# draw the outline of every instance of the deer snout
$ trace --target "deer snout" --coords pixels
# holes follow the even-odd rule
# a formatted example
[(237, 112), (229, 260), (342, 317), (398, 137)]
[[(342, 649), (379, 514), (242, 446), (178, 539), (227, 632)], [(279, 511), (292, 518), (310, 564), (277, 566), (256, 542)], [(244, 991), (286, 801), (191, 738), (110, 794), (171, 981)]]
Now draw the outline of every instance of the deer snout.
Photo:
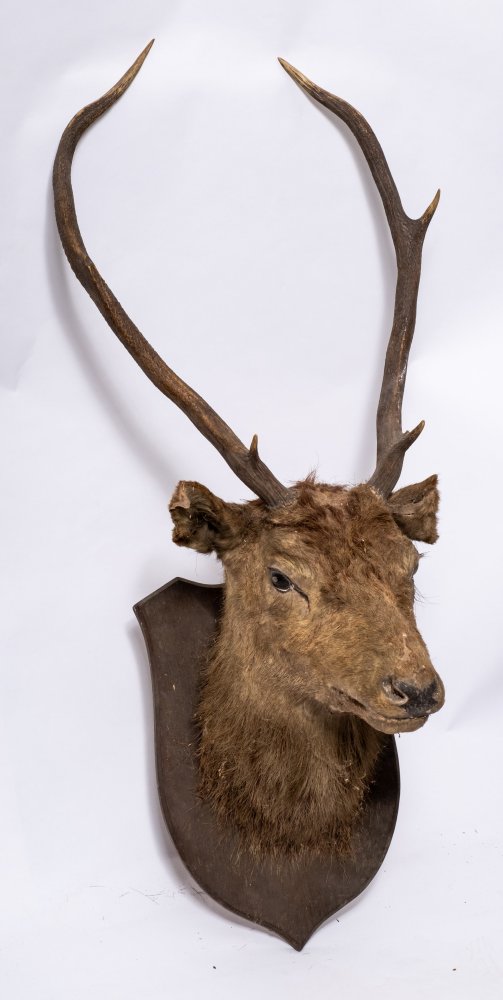
[(440, 709), (444, 702), (444, 689), (440, 678), (436, 677), (426, 686), (420, 687), (400, 679), (388, 678), (381, 683), (387, 700), (394, 705), (405, 708), (408, 717), (413, 718), (424, 716)]

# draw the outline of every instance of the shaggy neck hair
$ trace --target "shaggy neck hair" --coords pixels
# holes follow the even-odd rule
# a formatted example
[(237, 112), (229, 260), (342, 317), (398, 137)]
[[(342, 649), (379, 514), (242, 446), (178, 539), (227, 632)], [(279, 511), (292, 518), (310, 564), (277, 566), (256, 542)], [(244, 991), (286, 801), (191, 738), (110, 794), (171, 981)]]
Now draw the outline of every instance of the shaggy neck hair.
[(231, 640), (225, 619), (206, 673), (198, 713), (200, 732), (200, 795), (211, 803), (222, 823), (231, 823), (239, 833), (242, 843), (256, 856), (299, 857), (306, 851), (317, 854), (347, 854), (350, 848), (352, 830), (360, 812), (385, 737), (356, 716), (332, 713), (315, 703), (287, 701), (282, 693), (272, 689), (265, 700), (259, 689), (261, 672), (260, 665), (251, 663), (233, 634), (231, 657), (229, 647)]

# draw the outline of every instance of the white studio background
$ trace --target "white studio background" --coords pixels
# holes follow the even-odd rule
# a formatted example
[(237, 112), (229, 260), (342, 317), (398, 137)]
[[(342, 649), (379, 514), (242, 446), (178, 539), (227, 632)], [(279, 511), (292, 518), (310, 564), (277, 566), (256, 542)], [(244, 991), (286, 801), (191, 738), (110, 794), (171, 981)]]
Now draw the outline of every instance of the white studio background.
[[(2, 281), (2, 594), (0, 990), (8, 1000), (156, 1000), (166, 997), (304, 997), (321, 989), (350, 1000), (371, 989), (373, 997), (501, 997), (502, 859), (501, 723), (503, 718), (500, 497), (503, 489), (502, 334), (503, 225), (501, 67), (503, 13), (495, 0), (340, 2), (196, 0), (86, 0), (3, 5)], [(90, 253), (125, 307), (166, 360), (214, 405), (246, 443), (258, 432), (262, 456), (281, 480), (291, 482), (316, 467), (321, 479), (357, 483), (370, 473), (374, 456), (374, 414), (392, 306), (395, 265), (384, 215), (365, 163), (347, 130), (307, 99), (275, 61), (278, 54), (362, 110), (380, 138), (409, 215), (421, 215), (440, 185), (443, 197), (426, 239), (417, 326), (406, 391), (405, 427), (426, 418), (426, 430), (406, 459), (402, 485), (438, 471), (442, 489), (441, 539), (420, 565), (418, 622), (447, 690), (447, 706), (423, 730), (399, 739), (403, 792), (396, 834), (382, 871), (363, 895), (319, 930), (299, 955), (274, 936), (232, 917), (197, 891), (164, 832), (155, 787), (150, 686), (145, 649), (130, 607), (174, 576), (214, 583), (221, 578), (217, 562), (171, 544), (167, 501), (179, 478), (196, 478), (230, 501), (248, 496), (215, 451), (137, 369), (72, 275), (60, 248), (53, 219), (49, 174), (59, 136), (72, 114), (114, 84), (152, 36), (157, 42), (128, 94), (84, 138), (75, 157), (74, 185), (81, 228)]]

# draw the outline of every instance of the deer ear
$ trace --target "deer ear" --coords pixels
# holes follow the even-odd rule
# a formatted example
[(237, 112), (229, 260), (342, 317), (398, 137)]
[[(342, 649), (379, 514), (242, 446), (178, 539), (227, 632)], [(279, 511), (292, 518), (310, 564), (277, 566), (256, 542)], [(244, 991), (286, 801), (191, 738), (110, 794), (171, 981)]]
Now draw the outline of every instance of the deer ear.
[(204, 486), (195, 482), (181, 481), (177, 486), (169, 505), (169, 509), (174, 525), (173, 540), (176, 544), (193, 548), (202, 553), (208, 553), (214, 551), (220, 556), (237, 544), (242, 536), (243, 509), (240, 505), (227, 503), (214, 495)]
[(392, 493), (388, 501), (391, 512), (397, 524), (409, 538), (430, 543), (434, 543), (438, 539), (437, 524), (437, 514), (439, 502), (439, 495), (437, 485), (437, 476), (433, 475), (420, 483), (409, 486)]

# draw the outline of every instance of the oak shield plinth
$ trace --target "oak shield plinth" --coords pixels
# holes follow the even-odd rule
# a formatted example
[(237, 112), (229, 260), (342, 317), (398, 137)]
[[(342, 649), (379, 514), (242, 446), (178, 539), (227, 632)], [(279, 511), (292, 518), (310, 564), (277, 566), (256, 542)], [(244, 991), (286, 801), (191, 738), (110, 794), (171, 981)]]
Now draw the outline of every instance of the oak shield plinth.
[(223, 597), (222, 586), (204, 586), (178, 578), (136, 604), (134, 609), (146, 643), (152, 676), (157, 782), (163, 816), (181, 858), (201, 888), (224, 907), (279, 934), (296, 949), (300, 951), (316, 928), (365, 889), (383, 862), (393, 834), (399, 802), (399, 770), (394, 738), (389, 735), (355, 832), (351, 858), (306, 856), (299, 861), (258, 860), (244, 850), (236, 833), (218, 823), (211, 808), (198, 796), (198, 734), (195, 720), (199, 696), (200, 676), (217, 630)]

